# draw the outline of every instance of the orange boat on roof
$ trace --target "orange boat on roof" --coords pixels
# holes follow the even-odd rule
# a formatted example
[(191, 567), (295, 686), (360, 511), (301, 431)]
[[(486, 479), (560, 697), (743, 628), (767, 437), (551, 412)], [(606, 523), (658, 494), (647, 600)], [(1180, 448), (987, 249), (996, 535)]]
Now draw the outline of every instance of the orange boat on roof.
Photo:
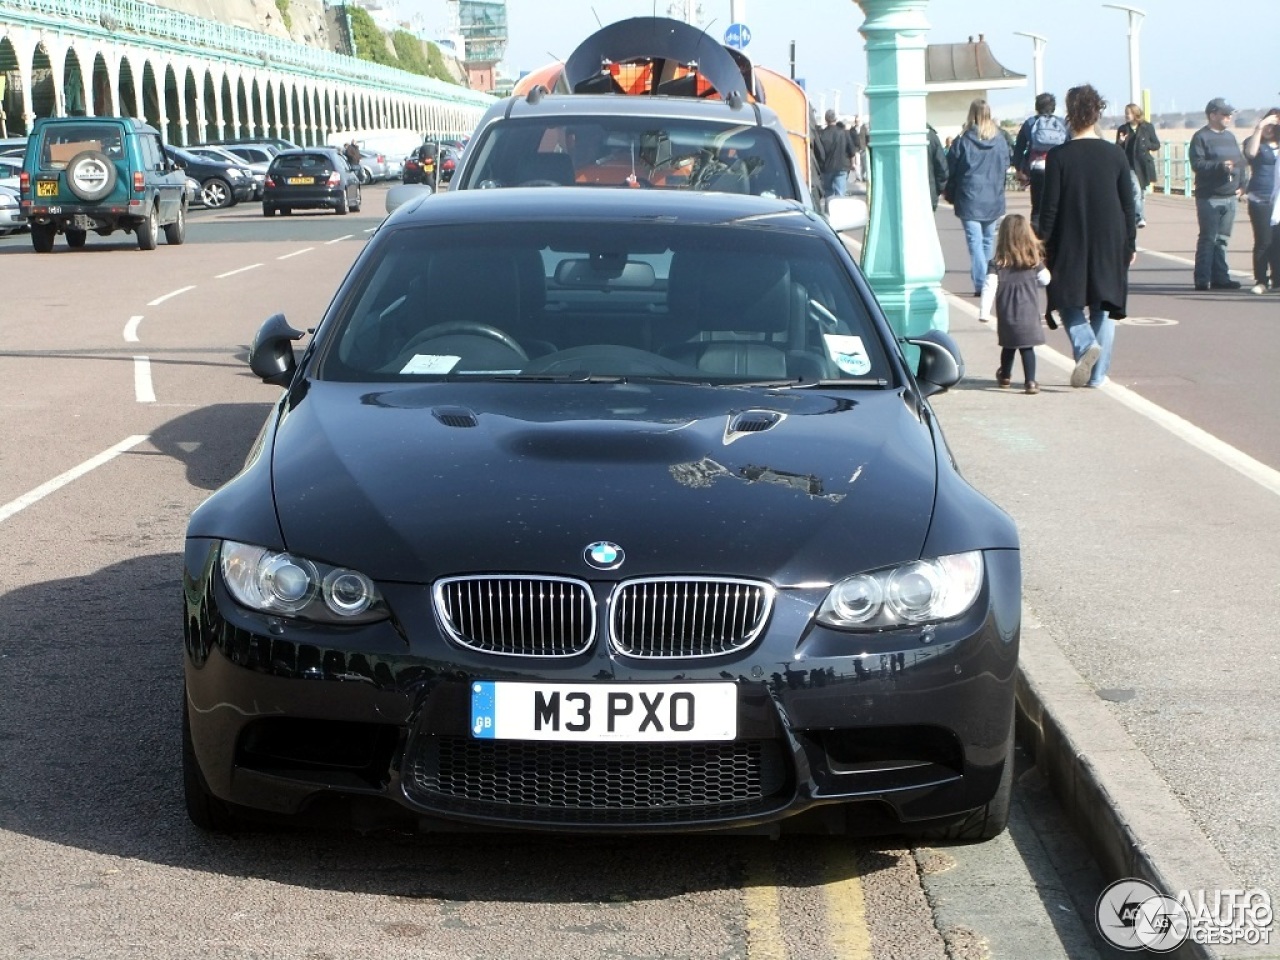
[(659, 17), (637, 17), (607, 25), (583, 41), (566, 61), (549, 64), (521, 77), (512, 93), (523, 97), (540, 85), (551, 93), (613, 93), (629, 96), (675, 96), (702, 99), (738, 100), (768, 106), (782, 122), (799, 167), (811, 189), (816, 179), (810, 153), (811, 117), (805, 89), (786, 76), (755, 64), (739, 50), (717, 43), (704, 32), (682, 21)]

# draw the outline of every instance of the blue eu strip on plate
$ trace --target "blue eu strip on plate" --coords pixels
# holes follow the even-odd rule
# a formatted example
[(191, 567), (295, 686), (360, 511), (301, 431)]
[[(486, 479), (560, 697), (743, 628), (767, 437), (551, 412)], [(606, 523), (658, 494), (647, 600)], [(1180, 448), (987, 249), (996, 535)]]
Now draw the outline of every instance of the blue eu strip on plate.
[(496, 703), (495, 684), (491, 681), (472, 682), (472, 703), (471, 730), (474, 738), (495, 739), (495, 719)]

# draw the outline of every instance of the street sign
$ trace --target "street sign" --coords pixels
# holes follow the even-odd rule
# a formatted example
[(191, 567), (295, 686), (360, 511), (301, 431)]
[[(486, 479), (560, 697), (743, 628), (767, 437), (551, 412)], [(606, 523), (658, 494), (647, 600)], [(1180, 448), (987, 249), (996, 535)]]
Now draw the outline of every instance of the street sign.
[(724, 41), (725, 45), (741, 49), (745, 48), (749, 43), (751, 39), (751, 33), (749, 29), (745, 24), (739, 23), (733, 23), (726, 30), (724, 36)]

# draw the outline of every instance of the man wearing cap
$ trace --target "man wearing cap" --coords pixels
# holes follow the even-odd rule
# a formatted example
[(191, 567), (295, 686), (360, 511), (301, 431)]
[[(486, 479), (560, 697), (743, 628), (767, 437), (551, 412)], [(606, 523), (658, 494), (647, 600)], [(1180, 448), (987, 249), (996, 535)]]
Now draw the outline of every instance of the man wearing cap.
[(1231, 278), (1226, 257), (1227, 246), (1233, 229), (1238, 198), (1242, 190), (1245, 164), (1238, 141), (1227, 125), (1235, 111), (1223, 98), (1213, 98), (1206, 106), (1207, 124), (1195, 133), (1190, 141), (1189, 158), (1194, 174), (1194, 185), (1199, 233), (1196, 247), (1193, 276), (1196, 290), (1237, 289), (1242, 285)]
[(854, 152), (852, 140), (847, 130), (837, 123), (837, 115), (834, 109), (827, 109), (824, 117), (826, 125), (819, 133), (822, 183), (824, 196), (828, 198), (844, 196), (847, 185), (847, 178)]

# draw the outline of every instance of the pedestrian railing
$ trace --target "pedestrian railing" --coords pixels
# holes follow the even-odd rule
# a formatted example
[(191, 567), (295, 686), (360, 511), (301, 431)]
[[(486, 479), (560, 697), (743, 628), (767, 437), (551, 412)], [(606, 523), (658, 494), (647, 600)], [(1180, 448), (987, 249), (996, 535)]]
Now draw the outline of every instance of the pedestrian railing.
[(1172, 195), (1191, 196), (1194, 179), (1189, 157), (1189, 142), (1173, 143), (1166, 142), (1162, 144), (1157, 163), (1158, 181), (1152, 185), (1154, 191)]

